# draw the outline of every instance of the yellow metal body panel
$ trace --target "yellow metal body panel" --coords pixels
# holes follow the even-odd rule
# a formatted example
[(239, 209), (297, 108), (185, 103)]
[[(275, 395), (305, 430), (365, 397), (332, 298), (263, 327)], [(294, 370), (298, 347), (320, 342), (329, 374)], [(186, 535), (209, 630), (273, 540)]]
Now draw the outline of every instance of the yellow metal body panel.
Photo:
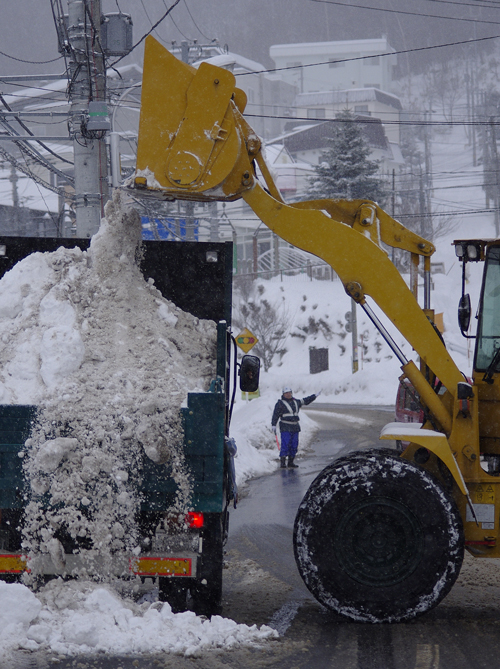
[(495, 486), (490, 483), (484, 484), (475, 484), (471, 485), (471, 499), (474, 504), (495, 504), (496, 496), (497, 491), (495, 490)]
[(22, 555), (8, 554), (0, 554), (0, 573), (22, 573), (28, 571), (27, 564), (27, 557)]
[[(205, 188), (212, 187), (229, 174), (236, 160), (239, 150), (239, 142), (234, 129), (234, 123), (229, 119), (225, 118), (228, 105), (235, 83), (234, 77), (230, 72), (202, 63), (199, 69), (198, 76), (194, 76), (187, 91), (186, 107), (182, 121), (176, 133), (174, 140), (169, 148), (165, 174), (170, 183), (180, 186), (191, 186), (202, 181)], [(211, 159), (215, 160), (218, 144), (225, 147), (223, 158), (224, 166), (219, 161), (217, 174), (213, 175), (207, 171)]]
[[(136, 186), (160, 195), (168, 192), (178, 198), (190, 198), (190, 194), (197, 192), (200, 199), (233, 199), (236, 179), (236, 191), (252, 186), (253, 176), (250, 161), (238, 125), (240, 114), (238, 106), (245, 108), (246, 97), (243, 91), (236, 89), (234, 75), (226, 70), (203, 62), (198, 70), (178, 60), (150, 35), (146, 41), (137, 159)], [(227, 177), (229, 185), (223, 184)]]
[(188, 558), (146, 557), (131, 558), (130, 565), (131, 572), (140, 576), (183, 576), (188, 577), (193, 576), (192, 559)]
[(374, 203), (366, 200), (333, 200), (323, 199), (293, 203), (292, 207), (300, 209), (314, 209), (326, 211), (332, 218), (350, 226), (362, 234), (369, 232), (370, 238), (379, 245), (380, 241), (394, 248), (399, 248), (428, 257), (436, 251), (433, 244), (406, 228)]
[(409, 431), (410, 424), (400, 423), (389, 423), (382, 431), (380, 439), (409, 441), (427, 449), (432, 452), (444, 462), (450, 471), (464, 496), (468, 494), (467, 488), (456, 461), (452, 453), (447, 439), (444, 434), (429, 430), (424, 429)]

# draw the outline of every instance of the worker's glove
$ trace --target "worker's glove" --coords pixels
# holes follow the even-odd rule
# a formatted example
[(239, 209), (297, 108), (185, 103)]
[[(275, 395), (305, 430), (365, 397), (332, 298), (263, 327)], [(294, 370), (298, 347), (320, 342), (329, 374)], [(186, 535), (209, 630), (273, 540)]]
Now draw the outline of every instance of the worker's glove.
[(272, 430), (275, 435), (276, 435), (277, 431), (277, 427), (275, 424), (273, 427), (272, 425)]

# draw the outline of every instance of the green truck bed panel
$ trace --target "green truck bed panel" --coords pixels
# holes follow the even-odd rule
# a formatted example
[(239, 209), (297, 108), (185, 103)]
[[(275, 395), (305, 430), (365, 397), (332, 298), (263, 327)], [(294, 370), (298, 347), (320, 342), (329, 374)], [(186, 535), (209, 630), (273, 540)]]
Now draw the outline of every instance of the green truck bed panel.
[[(197, 511), (210, 512), (221, 512), (224, 506), (224, 440), (225, 396), (220, 392), (190, 393), (188, 397), (188, 407), (182, 409), (185, 434), (184, 449), (186, 464), (193, 487), (191, 507)], [(0, 508), (21, 508), (24, 504), (22, 493), (24, 484), (22, 466), (22, 459), (18, 455), (30, 433), (32, 424), (36, 414), (36, 407), (30, 406), (2, 405), (0, 409)], [(175, 481), (171, 477), (171, 469), (165, 465), (158, 465), (144, 455), (141, 488), (141, 509), (147, 511), (165, 511), (174, 501), (177, 488)]]
[[(185, 434), (184, 444), (185, 460), (193, 486), (191, 505), (194, 510), (206, 512), (222, 512), (224, 501), (224, 434), (225, 400), (223, 393), (189, 393), (188, 398), (188, 407), (182, 409)], [(163, 465), (157, 465), (145, 457), (141, 490), (142, 494), (142, 509), (150, 511), (165, 510), (173, 502), (176, 490), (176, 484), (170, 476), (170, 467)]]
[(23, 479), (22, 460), (18, 455), (24, 448), (25, 441), (30, 435), (32, 424), (36, 416), (36, 407), (27, 405), (2, 405), (0, 409), (0, 508), (6, 509), (21, 508), (25, 505), (22, 493), (24, 485)]

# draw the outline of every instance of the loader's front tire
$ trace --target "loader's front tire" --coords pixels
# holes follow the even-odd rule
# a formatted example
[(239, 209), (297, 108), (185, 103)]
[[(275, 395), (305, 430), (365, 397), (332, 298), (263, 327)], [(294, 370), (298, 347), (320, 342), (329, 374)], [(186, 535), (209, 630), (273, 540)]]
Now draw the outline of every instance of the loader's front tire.
[(306, 585), (319, 602), (338, 613), (358, 621), (373, 622), (396, 622), (411, 619), (437, 605), (447, 594), (458, 577), (463, 559), (464, 541), (462, 522), (454, 500), (429, 473), (419, 466), (387, 453), (361, 452), (341, 459), (324, 469), (312, 483), (299, 508), (294, 526), (294, 550), (298, 569)]

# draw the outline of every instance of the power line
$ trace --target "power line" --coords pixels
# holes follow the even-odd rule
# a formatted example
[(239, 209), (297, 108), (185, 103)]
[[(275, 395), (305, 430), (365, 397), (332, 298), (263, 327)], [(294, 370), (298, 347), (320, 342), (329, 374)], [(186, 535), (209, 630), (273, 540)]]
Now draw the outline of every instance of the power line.
[[(38, 144), (55, 157), (73, 166), (72, 162), (62, 157), (55, 152), (43, 142), (39, 141)], [(29, 128), (22, 120), (18, 119), (16, 120), (21, 126), (28, 134), (33, 135), (32, 131)], [(8, 111), (12, 111), (11, 107), (7, 103), (2, 95), (0, 93), (0, 101), (5, 107)], [(6, 121), (1, 123), (6, 127), (12, 128)]]
[[(250, 114), (244, 113), (245, 117), (307, 122), (311, 126), (315, 126), (327, 123), (358, 123), (368, 125), (372, 124), (379, 125), (418, 126), (446, 126), (446, 127), (458, 125), (463, 126), (483, 126), (500, 125), (500, 117), (498, 121), (469, 121), (465, 120), (461, 121), (431, 121), (382, 120), (378, 117), (368, 118), (357, 118), (350, 120), (335, 118), (330, 118), (314, 119), (306, 117), (296, 117), (275, 115), (255, 114)], [(297, 126), (299, 130), (303, 126)]]
[(381, 57), (399, 55), (410, 53), (414, 53), (428, 50), (475, 43), (500, 38), (500, 34), (495, 36), (482, 37), (423, 47), (418, 47), (409, 49), (382, 53), (342, 59), (323, 61), (315, 63), (308, 63), (297, 65), (292, 65), (274, 68), (251, 71), (240, 73), (235, 73), (235, 76), (245, 76), (253, 74), (266, 73), (270, 73), (282, 71), (313, 67), (324, 65), (328, 65), (336, 63), (349, 62), (374, 58), (375, 57)]
[[(455, 0), (426, 0), (429, 2), (436, 2), (444, 4), (448, 4), (462, 6), (467, 6), (477, 8), (493, 9), (497, 9), (500, 5), (495, 2), (490, 3), (490, 5), (484, 4), (480, 4), (464, 2), (460, 2)], [(482, 0), (483, 3), (488, 0)]]
[[(151, 25), (153, 24), (153, 22), (150, 17), (144, 2), (144, 0), (140, 0), (146, 16), (148, 20)], [(156, 35), (161, 39), (156, 30), (155, 31)]]
[(370, 10), (382, 12), (399, 14), (429, 18), (450, 20), (459, 21), (464, 21), (469, 23), (494, 24), (500, 24), (500, 22), (496, 21), (456, 17), (438, 15), (426, 14), (403, 10), (398, 10), (376, 7), (365, 6), (365, 5), (348, 4), (334, 0), (307, 0), (310, 2), (321, 4), (328, 4), (338, 6), (342, 6), (350, 8), (357, 8), (366, 10)]
[(500, 208), (493, 208), (489, 209), (480, 209), (460, 210), (445, 212), (431, 212), (423, 214), (402, 214), (395, 216), (396, 220), (407, 218), (425, 218), (431, 216), (433, 217), (440, 216), (467, 215), (483, 213), (493, 213), (496, 211), (500, 211)]
[[(18, 170), (43, 187), (65, 197), (74, 197), (67, 194), (63, 188), (55, 186), (44, 180), (33, 172), (31, 170), (28, 166), (21, 163), (13, 156), (0, 146), (0, 154)], [(26, 158), (23, 155), (25, 162)]]
[[(172, 15), (169, 16), (171, 17), (169, 17), (177, 30), (181, 35), (183, 37), (187, 40), (191, 39), (186, 35), (185, 35), (177, 24)], [(165, 5), (165, 0), (163, 0), (163, 1)]]
[(200, 34), (206, 39), (210, 41), (213, 39), (209, 37), (202, 32), (195, 20), (191, 12), (187, 3), (187, 0), (184, 0), (184, 4), (189, 15), (193, 23)]
[[(443, 186), (437, 186), (433, 185), (430, 190), (434, 191), (435, 190), (455, 189), (476, 188), (482, 188), (486, 185), (496, 186), (498, 184), (459, 184), (461, 185)], [(396, 192), (399, 194), (406, 193), (416, 193), (421, 192), (419, 188), (408, 189), (402, 188), (396, 188)]]
[(0, 51), (0, 55), (19, 62), (31, 64), (46, 64), (58, 61), (63, 57), (59, 56), (53, 59), (49, 60), (41, 61), (37, 61), (27, 60), (15, 57), (6, 53), (2, 51)]

